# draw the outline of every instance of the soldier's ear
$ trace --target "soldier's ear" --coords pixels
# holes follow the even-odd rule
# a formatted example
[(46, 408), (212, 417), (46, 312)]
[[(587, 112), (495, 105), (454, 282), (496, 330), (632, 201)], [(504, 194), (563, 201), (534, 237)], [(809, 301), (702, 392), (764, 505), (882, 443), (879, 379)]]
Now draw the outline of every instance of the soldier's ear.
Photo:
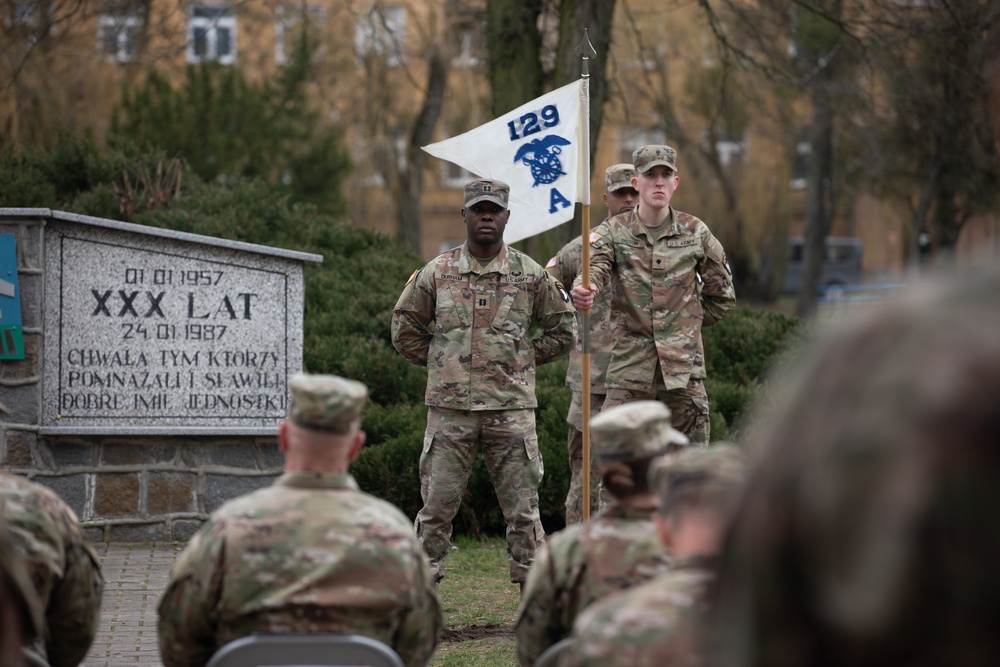
[(358, 456), (366, 441), (366, 431), (358, 430), (353, 437), (348, 454), (348, 462), (353, 462)]
[(661, 514), (658, 513), (654, 515), (654, 522), (657, 533), (668, 552), (673, 551), (674, 541), (674, 536), (669, 523), (665, 517)]
[(278, 439), (278, 449), (283, 454), (287, 453), (288, 445), (288, 426), (286, 421), (282, 420), (279, 424)]

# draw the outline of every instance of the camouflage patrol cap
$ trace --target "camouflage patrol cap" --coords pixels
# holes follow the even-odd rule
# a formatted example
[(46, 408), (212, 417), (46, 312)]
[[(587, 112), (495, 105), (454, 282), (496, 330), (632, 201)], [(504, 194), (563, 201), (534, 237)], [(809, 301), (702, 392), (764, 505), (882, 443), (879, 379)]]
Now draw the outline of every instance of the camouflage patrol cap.
[(333, 375), (313, 375), (298, 373), (291, 380), (291, 401), (288, 419), (300, 427), (340, 434), (348, 433), (353, 425), (360, 419), (360, 413), (368, 394), (365, 384)]
[(499, 180), (483, 179), (479, 179), (470, 182), (465, 186), (464, 193), (464, 206), (467, 208), (481, 201), (489, 201), (501, 206), (505, 209), (508, 208), (509, 191), (510, 191), (509, 185)]
[(632, 178), (636, 176), (635, 170), (632, 164), (624, 163), (609, 166), (606, 171), (606, 192), (612, 192), (627, 187), (632, 188)]
[(640, 148), (633, 152), (633, 164), (637, 172), (640, 174), (644, 173), (654, 166), (663, 165), (669, 168), (676, 173), (677, 169), (676, 165), (677, 153), (675, 149), (666, 145), (648, 145)]
[(637, 401), (614, 407), (597, 415), (591, 423), (591, 434), (593, 441), (595, 459), (601, 463), (609, 463), (615, 461), (633, 461), (663, 453), (670, 445), (687, 445), (689, 441), (683, 434), (671, 427), (671, 412), (663, 403), (656, 401)]
[(745, 474), (745, 460), (742, 450), (733, 443), (719, 442), (706, 447), (691, 447), (665, 456), (650, 467), (649, 476), (650, 487), (658, 492), (662, 507), (666, 507), (681, 494), (693, 489), (702, 489), (710, 486), (722, 490), (736, 489), (743, 481)]

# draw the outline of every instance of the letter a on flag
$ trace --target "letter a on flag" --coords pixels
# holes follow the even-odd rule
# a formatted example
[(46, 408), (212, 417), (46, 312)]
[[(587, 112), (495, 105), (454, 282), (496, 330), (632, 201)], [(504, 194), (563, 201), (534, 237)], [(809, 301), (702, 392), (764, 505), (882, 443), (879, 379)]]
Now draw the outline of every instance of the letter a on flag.
[(579, 148), (581, 79), (538, 98), (492, 121), (458, 136), (422, 148), (431, 155), (453, 163), (481, 177), (501, 180), (510, 186), (510, 218), (504, 234), (505, 242), (512, 243), (548, 230), (572, 218), (574, 213), (574, 202), (579, 201)]

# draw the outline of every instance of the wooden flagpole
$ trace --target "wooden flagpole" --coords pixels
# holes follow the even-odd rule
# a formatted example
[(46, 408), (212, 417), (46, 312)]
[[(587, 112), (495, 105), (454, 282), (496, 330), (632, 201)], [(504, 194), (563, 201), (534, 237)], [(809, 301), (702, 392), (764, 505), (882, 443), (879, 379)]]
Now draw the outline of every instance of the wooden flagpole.
[[(582, 80), (580, 114), (581, 138), (579, 155), (581, 180), (582, 228), (581, 244), (582, 248), (581, 265), (583, 286), (590, 286), (590, 188), (590, 121), (589, 60), (597, 56), (586, 29), (583, 39), (574, 51), (582, 57)], [(581, 377), (582, 423), (582, 485), (583, 521), (589, 520), (590, 515), (591, 476), (590, 435), (590, 417), (591, 403), (590, 380), (590, 334), (589, 309), (582, 313), (579, 332), (582, 346)]]

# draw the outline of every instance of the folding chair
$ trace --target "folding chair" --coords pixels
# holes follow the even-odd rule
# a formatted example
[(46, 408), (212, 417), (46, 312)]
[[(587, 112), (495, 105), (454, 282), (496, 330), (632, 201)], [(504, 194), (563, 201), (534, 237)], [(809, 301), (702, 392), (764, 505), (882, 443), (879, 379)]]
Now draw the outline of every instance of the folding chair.
[(224, 646), (213, 655), (205, 667), (279, 667), (284, 666), (307, 667), (347, 666), (360, 667), (404, 667), (402, 660), (392, 648), (374, 639), (355, 634), (317, 635), (280, 635), (254, 634), (234, 641)]
[(567, 637), (550, 646), (540, 654), (534, 663), (532, 667), (557, 667), (561, 655), (567, 651), (571, 647), (573, 642), (571, 637)]

